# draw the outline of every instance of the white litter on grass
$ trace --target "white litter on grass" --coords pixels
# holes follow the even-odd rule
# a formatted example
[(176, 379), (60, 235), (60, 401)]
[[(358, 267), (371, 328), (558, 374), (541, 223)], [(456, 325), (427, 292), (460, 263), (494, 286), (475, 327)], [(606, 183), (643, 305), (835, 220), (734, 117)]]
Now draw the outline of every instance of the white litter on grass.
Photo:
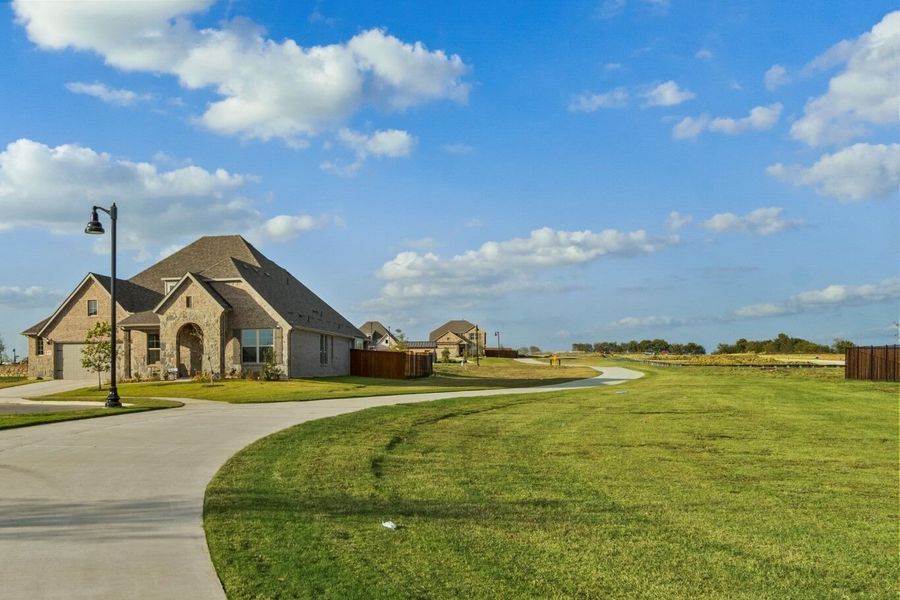
[(625, 394), (628, 392), (625, 390), (618, 390), (614, 393), (617, 394)]
[(385, 521), (381, 523), (383, 527), (392, 530), (396, 530), (398, 527), (398, 525), (392, 521)]

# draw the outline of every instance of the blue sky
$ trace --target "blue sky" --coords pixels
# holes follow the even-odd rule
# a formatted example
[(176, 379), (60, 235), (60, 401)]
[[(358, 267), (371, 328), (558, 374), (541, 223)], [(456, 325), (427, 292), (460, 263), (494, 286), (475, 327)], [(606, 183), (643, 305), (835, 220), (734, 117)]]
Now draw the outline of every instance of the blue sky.
[(17, 0), (0, 6), (0, 98), (0, 241), (7, 257), (0, 272), (0, 335), (22, 352), (25, 340), (16, 333), (50, 313), (87, 271), (109, 272), (105, 243), (81, 234), (91, 204), (117, 201), (120, 208), (120, 275), (128, 277), (201, 234), (242, 233), (357, 324), (375, 318), (418, 339), (447, 319), (464, 317), (501, 332), (503, 344), (566, 348), (573, 342), (660, 337), (714, 347), (718, 342), (772, 337), (780, 331), (828, 343), (837, 336), (868, 344), (892, 342), (900, 297), (898, 242), (900, 16), (892, 2), (726, 3), (647, 0), (553, 3), (377, 3), (196, 1), (55, 3)]

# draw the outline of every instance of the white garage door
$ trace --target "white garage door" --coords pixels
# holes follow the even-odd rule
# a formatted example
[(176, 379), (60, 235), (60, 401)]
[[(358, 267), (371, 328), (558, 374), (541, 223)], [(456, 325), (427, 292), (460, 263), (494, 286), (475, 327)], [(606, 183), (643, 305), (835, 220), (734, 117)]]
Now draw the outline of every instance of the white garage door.
[(68, 344), (57, 344), (54, 346), (56, 359), (55, 378), (60, 379), (85, 379), (95, 377), (95, 374), (82, 367), (81, 360), (82, 356), (81, 351), (85, 344), (72, 343)]

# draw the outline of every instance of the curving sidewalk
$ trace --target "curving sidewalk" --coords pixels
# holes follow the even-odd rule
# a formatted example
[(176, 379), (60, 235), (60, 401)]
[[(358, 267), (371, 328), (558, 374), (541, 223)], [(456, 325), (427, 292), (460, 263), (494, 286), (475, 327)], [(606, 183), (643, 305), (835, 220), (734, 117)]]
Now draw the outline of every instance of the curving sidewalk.
[(227, 458), (255, 440), (298, 423), (378, 406), (451, 398), (536, 393), (618, 384), (644, 375), (628, 369), (604, 367), (597, 378), (544, 387), (388, 396), (289, 403), (235, 404), (183, 399), (182, 408), (0, 431), (0, 599), (100, 599), (115, 598), (219, 600), (226, 598), (209, 557), (202, 525), (203, 499), (206, 485)]

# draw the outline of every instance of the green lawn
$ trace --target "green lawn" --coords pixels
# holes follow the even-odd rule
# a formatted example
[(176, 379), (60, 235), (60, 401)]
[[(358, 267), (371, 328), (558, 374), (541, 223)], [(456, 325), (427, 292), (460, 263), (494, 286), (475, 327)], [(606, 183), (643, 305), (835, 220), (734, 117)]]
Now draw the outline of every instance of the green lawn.
[[(843, 380), (839, 372), (827, 370), (765, 372), (722, 368), (670, 369), (641, 367), (649, 376), (622, 386), (544, 394), (460, 399), (380, 408), (304, 424), (267, 437), (234, 456), (208, 485), (205, 506), (205, 524), (211, 555), (229, 598), (809, 598), (896, 598), (898, 594), (898, 385)], [(387, 518), (401, 524), (396, 532), (380, 526)]]
[[(119, 393), (131, 397), (170, 397), (202, 399), (241, 403), (292, 401), (431, 392), (521, 387), (554, 384), (598, 375), (595, 371), (585, 367), (558, 369), (522, 364), (508, 359), (483, 359), (480, 367), (472, 363), (464, 367), (456, 364), (438, 364), (435, 368), (436, 376), (420, 379), (400, 380), (350, 377), (317, 378), (276, 381), (226, 380), (210, 384), (186, 382), (152, 382), (120, 384)], [(50, 398), (92, 398), (105, 397), (105, 392), (86, 388), (45, 397)]]
[(180, 402), (140, 398), (122, 398), (122, 402), (132, 406), (113, 409), (105, 409), (100, 403), (97, 408), (87, 407), (77, 410), (62, 410), (58, 412), (11, 414), (0, 414), (0, 430), (64, 421), (111, 416), (137, 412), (182, 406)]
[(30, 382), (27, 377), (13, 376), (4, 376), (0, 378), (0, 388), (4, 388), (17, 386), (29, 383)]

